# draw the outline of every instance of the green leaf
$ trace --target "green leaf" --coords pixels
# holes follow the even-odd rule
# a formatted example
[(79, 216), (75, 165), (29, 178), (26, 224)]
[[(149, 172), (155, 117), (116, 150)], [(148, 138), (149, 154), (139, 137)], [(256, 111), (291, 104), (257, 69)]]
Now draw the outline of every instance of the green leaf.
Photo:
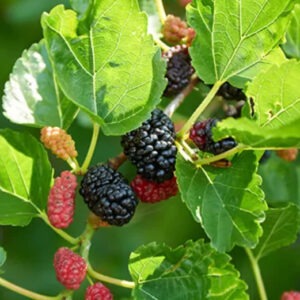
[(292, 12), (292, 18), (287, 31), (286, 34), (286, 43), (283, 44), (282, 47), (284, 51), (288, 57), (300, 59), (300, 4), (296, 4), (293, 11)]
[(292, 202), (300, 208), (300, 156), (296, 162), (288, 162), (278, 157), (274, 154), (266, 163), (260, 165), (259, 172), (263, 179), (262, 188), (265, 192), (268, 203), (275, 204), (285, 202)]
[(162, 26), (158, 13), (157, 8), (155, 4), (155, 1), (143, 0), (138, 0), (140, 8), (143, 11), (147, 14), (148, 18), (148, 33), (154, 35), (154, 36), (159, 34)]
[(250, 85), (247, 90), (247, 95), (253, 98), (255, 105), (254, 107), (256, 120), (259, 125), (260, 126), (266, 129), (270, 128), (274, 129), (275, 128), (279, 129), (283, 124), (287, 124), (300, 119), (300, 91), (298, 87), (298, 81), (300, 74), (300, 62), (293, 60), (291, 60), (279, 66), (274, 66), (264, 73), (260, 73)]
[(0, 267), (2, 267), (6, 260), (7, 254), (6, 256), (6, 252), (1, 246), (0, 248)]
[(289, 13), (293, 7), (295, 1), (289, 0), (285, 1), (277, 0), (258, 0), (254, 1), (250, 0), (242, 1), (231, 0), (227, 1), (219, 0), (195, 0), (187, 9), (188, 22), (195, 28), (197, 35), (191, 47), (190, 52), (196, 72), (205, 83), (211, 84), (219, 80), (225, 81), (236, 76), (239, 76), (251, 68), (255, 68), (280, 42), (284, 34), (290, 18)]
[(281, 127), (272, 129), (259, 126), (256, 122), (252, 121), (247, 118), (243, 117), (238, 119), (229, 118), (220, 122), (218, 122), (217, 127), (213, 129), (213, 134), (214, 140), (218, 141), (219, 140), (229, 136), (233, 137), (237, 142), (252, 148), (260, 148), (264, 149), (271, 148), (293, 148), (291, 147), (300, 148), (300, 135), (299, 126), (300, 118), (297, 120), (287, 125), (283, 124)]
[(246, 92), (254, 104), (252, 109), (253, 120), (242, 118), (237, 120), (227, 119), (219, 123), (217, 127), (220, 130), (214, 130), (214, 138), (218, 140), (226, 136), (232, 136), (239, 142), (252, 147), (296, 147), (300, 146), (300, 132), (299, 128), (300, 116), (300, 91), (298, 87), (298, 79), (300, 76), (300, 62), (294, 60), (290, 60), (278, 66), (274, 65), (268, 71), (258, 74), (254, 80), (249, 84)]
[(47, 126), (57, 126), (63, 128), (69, 127), (78, 111), (77, 107), (64, 96), (62, 92), (58, 89), (53, 73), (44, 41), (43, 40), (38, 44), (32, 45), (28, 50), (24, 51), (21, 57), (16, 62), (9, 80), (5, 86), (5, 94), (3, 98), (3, 103), (4, 115), (11, 121), (15, 123), (40, 127)]
[(246, 284), (239, 279), (239, 274), (229, 262), (230, 258), (225, 254), (218, 253), (201, 240), (195, 242), (189, 241), (183, 246), (173, 249), (163, 244), (152, 243), (141, 247), (131, 254), (129, 264), (129, 269), (136, 286), (133, 292), (134, 299), (171, 299), (178, 300), (225, 299), (249, 299), (245, 292), (246, 288)]
[(293, 243), (296, 239), (300, 224), (299, 220), (300, 216), (300, 210), (295, 204), (289, 203), (288, 206), (279, 208), (271, 208), (267, 211), (266, 215), (266, 219), (263, 225), (263, 235), (260, 240), (259, 243), (253, 252), (257, 260), (282, 247), (287, 246)]
[(52, 177), (52, 169), (47, 157), (47, 153), (39, 142), (29, 134), (15, 132), (8, 129), (0, 130), (0, 151), (2, 154), (0, 160), (0, 225), (14, 225), (23, 226), (28, 224), (34, 216), (38, 214), (37, 208), (44, 209), (46, 204)]
[(252, 67), (242, 72), (237, 76), (233, 77), (229, 80), (228, 80), (233, 86), (238, 87), (242, 89), (244, 89), (247, 82), (252, 80), (260, 73), (265, 72), (274, 65), (278, 66), (287, 61), (287, 58), (286, 58), (284, 53), (279, 46), (275, 48), (269, 54), (258, 63)]
[(94, 121), (100, 123), (106, 135), (120, 135), (139, 126), (141, 122), (150, 117), (151, 112), (159, 102), (166, 83), (164, 78), (165, 62), (161, 59), (160, 51), (153, 44), (152, 38), (147, 33), (147, 19), (144, 13), (140, 12), (136, 0), (96, 0), (85, 22), (79, 24), (74, 11), (65, 9), (60, 5), (55, 8), (48, 14), (43, 14), (42, 23), (48, 47), (60, 85), (65, 94), (77, 105), (91, 116)]
[(262, 190), (260, 189), (261, 179), (256, 173), (257, 167), (256, 157), (252, 151), (245, 151), (233, 157), (231, 168), (217, 168), (209, 166), (201, 167), (197, 168), (183, 159), (179, 154), (177, 158), (176, 169), (176, 174), (180, 192), (183, 200), (197, 222), (201, 223), (204, 229), (211, 241), (213, 247), (222, 252), (231, 250), (236, 245), (253, 248), (258, 242), (259, 237), (263, 234), (260, 224), (264, 219), (264, 212), (267, 208)]

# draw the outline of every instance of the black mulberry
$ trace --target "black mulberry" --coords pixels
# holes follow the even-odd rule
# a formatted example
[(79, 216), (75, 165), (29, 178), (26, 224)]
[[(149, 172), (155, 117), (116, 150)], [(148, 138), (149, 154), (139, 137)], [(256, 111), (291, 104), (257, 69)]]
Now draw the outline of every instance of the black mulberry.
[(196, 122), (192, 128), (191, 127), (189, 138), (196, 144), (199, 149), (203, 151), (212, 153), (216, 155), (227, 151), (235, 147), (237, 144), (234, 139), (230, 137), (223, 139), (219, 141), (214, 141), (212, 137), (212, 129), (218, 121), (217, 119), (208, 119), (208, 120)]
[(167, 71), (165, 76), (168, 80), (167, 86), (164, 92), (164, 96), (173, 96), (177, 94), (181, 91), (187, 86), (194, 71), (193, 67), (191, 65), (191, 59), (188, 52), (188, 48), (184, 45), (181, 45), (170, 48), (171, 49), (163, 54), (163, 56), (167, 61)]
[(163, 182), (173, 177), (173, 173), (175, 168), (175, 164), (177, 149), (174, 142), (175, 134), (174, 126), (170, 118), (159, 109), (155, 109), (152, 113), (151, 118), (143, 123), (139, 128), (128, 133), (122, 137), (121, 142), (125, 154), (128, 158), (137, 168), (137, 173), (144, 177), (146, 179), (158, 182)]
[(222, 84), (217, 93), (217, 95), (222, 96), (224, 99), (229, 100), (246, 100), (246, 96), (243, 92), (242, 89), (237, 88), (233, 86), (228, 82), (226, 82)]
[(129, 222), (133, 215), (138, 202), (136, 197), (132, 189), (129, 185), (127, 180), (120, 173), (106, 165), (97, 165), (90, 168), (81, 181), (81, 187), (79, 192), (83, 197), (85, 202), (92, 212), (111, 225), (121, 226)]

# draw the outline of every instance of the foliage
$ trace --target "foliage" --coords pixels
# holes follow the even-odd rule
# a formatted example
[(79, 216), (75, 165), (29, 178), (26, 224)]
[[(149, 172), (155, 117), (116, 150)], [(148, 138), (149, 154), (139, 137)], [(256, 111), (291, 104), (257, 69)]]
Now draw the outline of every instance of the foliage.
[[(300, 75), (298, 25), (300, 11), (298, 1), (260, 0), (250, 1), (194, 0), (186, 8), (187, 23), (197, 32), (189, 51), (195, 73), (186, 89), (172, 99), (162, 97), (166, 84), (166, 62), (160, 54), (170, 48), (159, 34), (165, 15), (162, 1), (126, 0), (70, 0), (70, 8), (60, 4), (41, 15), (42, 38), (25, 50), (17, 60), (5, 85), (2, 103), (4, 116), (17, 126), (9, 124), (0, 130), (0, 225), (13, 226), (11, 233), (25, 226), (39, 227), (41, 221), (55, 234), (56, 244), (63, 242), (66, 247), (73, 247), (87, 261), (89, 281), (101, 281), (129, 289), (133, 299), (249, 299), (253, 288), (247, 278), (231, 260), (238, 246), (244, 249), (252, 268), (260, 299), (266, 300), (269, 290), (265, 288), (260, 270), (260, 262), (276, 251), (295, 242), (300, 228), (299, 158), (296, 162), (284, 162), (274, 154), (264, 165), (260, 159), (265, 150), (300, 148), (300, 97), (297, 82)], [(173, 120), (183, 124), (177, 133), (175, 143), (178, 150), (175, 172), (179, 189), (179, 196), (161, 204), (167, 219), (173, 201), (189, 212), (188, 218), (197, 223), (193, 228), (199, 228), (193, 240), (187, 237), (172, 247), (158, 240), (150, 242), (145, 237), (140, 245), (129, 245), (130, 256), (128, 266), (132, 282), (104, 275), (95, 269), (92, 245), (97, 244), (92, 238), (98, 227), (107, 232), (115, 232), (113, 228), (104, 228), (100, 220), (81, 207), (82, 199), (77, 198), (78, 224), (74, 229), (62, 230), (51, 226), (46, 211), (48, 195), (58, 169), (69, 169), (80, 178), (94, 162), (93, 157), (120, 167), (125, 158), (118, 154), (120, 136), (140, 126), (157, 106), (164, 109)], [(193, 122), (204, 117), (222, 117), (213, 131), (214, 140), (233, 137), (238, 144), (235, 148), (215, 156), (198, 150), (187, 137)], [(80, 156), (62, 163), (50, 155), (38, 138), (39, 130), (46, 126), (56, 126), (72, 132)], [(216, 94), (225, 81), (242, 89), (247, 98), (240, 118), (227, 118), (219, 103), (227, 103)], [(29, 298), (36, 299), (76, 299), (77, 291), (60, 290), (55, 286), (56, 296), (50, 297), (24, 289), (0, 277), (0, 285)], [(151, 205), (144, 204), (129, 226), (144, 222), (143, 213), (156, 215)], [(167, 240), (164, 228), (154, 227), (156, 220), (150, 217), (154, 235)], [(73, 128), (92, 133), (89, 148), (82, 146), (81, 138), (87, 143), (85, 134), (78, 135)], [(6, 265), (6, 243), (0, 249), (0, 265), (2, 273)], [(120, 168), (130, 179), (134, 172), (128, 163)], [(183, 214), (176, 214), (176, 224), (181, 228), (186, 226)], [(126, 225), (118, 230), (130, 240)], [(196, 108), (189, 112), (183, 109), (184, 105)], [(101, 241), (102, 248), (109, 247), (109, 242)], [(129, 298), (129, 293), (116, 291), (121, 295)], [(113, 244), (114, 235), (109, 233), (108, 237)], [(170, 226), (172, 233), (176, 233), (173, 222)], [(42, 293), (52, 293), (44, 287)], [(225, 161), (226, 167), (217, 164)], [(109, 251), (101, 250), (109, 257)], [(80, 124), (87, 124), (85, 129)]]

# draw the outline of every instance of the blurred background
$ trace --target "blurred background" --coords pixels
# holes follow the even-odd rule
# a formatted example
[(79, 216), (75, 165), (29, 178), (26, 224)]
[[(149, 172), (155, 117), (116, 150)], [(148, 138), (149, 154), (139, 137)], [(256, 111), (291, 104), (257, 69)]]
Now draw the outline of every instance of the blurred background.
[[(139, 204), (136, 214), (130, 224), (120, 228), (105, 228), (98, 231), (94, 237), (90, 255), (91, 262), (95, 269), (104, 274), (123, 279), (130, 279), (127, 267), (128, 258), (131, 252), (141, 245), (153, 241), (164, 242), (170, 246), (175, 247), (190, 239), (206, 238), (199, 224), (194, 221), (179, 197), (173, 198), (154, 205)], [(5, 272), (1, 276), (25, 288), (44, 294), (55, 296), (63, 287), (56, 281), (54, 270), (52, 266), (53, 256), (57, 248), (68, 244), (47, 227), (41, 220), (35, 219), (28, 227), (0, 227), (0, 244), (7, 252), (7, 260), (3, 268)], [(31, 44), (39, 41), (42, 36), (40, 17), (43, 11), (48, 11), (57, 4), (62, 3), (68, 6), (68, 2), (55, 0), (48, 1), (26, 0), (0, 0), (0, 93), (2, 98), (4, 85), (7, 80), (17, 58), (21, 56), (23, 50), (29, 48)], [(297, 242), (289, 247), (284, 248), (261, 260), (262, 271), (267, 291), (271, 300), (280, 299), (281, 293), (285, 290), (300, 290), (300, 244)], [(299, 204), (300, 194), (300, 160), (292, 164), (280, 160), (273, 152), (268, 161), (261, 165), (260, 171), (264, 179), (264, 187), (267, 197), (276, 201), (285, 201), (290, 200)], [(76, 142), (80, 163), (88, 148), (91, 134), (91, 125), (86, 117), (80, 114), (70, 129), (71, 134)], [(248, 261), (243, 249), (236, 248), (232, 252), (233, 262), (249, 286), (250, 299), (259, 300)], [(118, 137), (110, 137), (100, 136), (92, 164), (104, 161), (120, 153), (121, 149)], [(207, 91), (207, 87), (200, 85), (183, 104), (175, 118), (179, 118), (190, 115), (201, 99)], [(67, 232), (75, 236), (79, 235), (83, 230), (88, 211), (82, 199), (78, 196), (75, 220)], [(184, 17), (184, 8), (175, 0), (165, 1), (166, 12)], [(0, 117), (0, 128), (10, 127), (20, 131), (28, 130), (38, 138), (40, 130), (16, 126), (5, 119), (1, 112)], [(14, 293), (0, 286), (0, 300), (20, 300), (25, 298)], [(115, 299), (129, 299), (131, 291), (108, 285), (113, 292)], [(134, 177), (134, 169), (129, 163), (125, 163), (120, 170), (130, 179)], [(57, 174), (68, 166), (50, 155), (51, 160)], [(85, 281), (80, 290), (74, 294), (74, 299), (78, 300), (83, 299), (83, 293), (89, 282)], [(169, 101), (165, 98), (162, 105)], [(281, 185), (276, 184), (281, 181)]]

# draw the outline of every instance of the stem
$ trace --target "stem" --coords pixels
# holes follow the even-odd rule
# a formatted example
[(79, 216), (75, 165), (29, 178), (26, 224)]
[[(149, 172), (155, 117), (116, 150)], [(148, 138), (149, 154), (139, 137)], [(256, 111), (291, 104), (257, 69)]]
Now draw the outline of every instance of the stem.
[(110, 167), (116, 170), (127, 160), (127, 157), (126, 156), (122, 151), (119, 155), (113, 158), (109, 159), (108, 163)]
[(168, 45), (161, 41), (159, 37), (153, 35), (153, 39), (154, 41), (164, 52), (168, 52), (170, 49), (170, 47)]
[(111, 277), (101, 274), (97, 272), (89, 265), (88, 268), (88, 274), (92, 277), (98, 280), (116, 285), (126, 288), (128, 288), (132, 289), (135, 287), (135, 283), (131, 281), (122, 280)]
[(164, 24), (166, 18), (166, 14), (162, 0), (155, 0), (155, 2), (157, 10), (161, 23)]
[(14, 284), (0, 277), (0, 285), (14, 292), (24, 296), (30, 299), (41, 300), (58, 300), (63, 299), (61, 295), (56, 296), (54, 297), (42, 295), (31, 291)]
[(215, 162), (232, 155), (242, 150), (246, 150), (248, 148), (242, 145), (239, 145), (227, 151), (217, 155), (215, 155), (211, 157), (200, 159), (197, 161), (195, 163), (196, 166), (199, 166), (213, 163), (214, 162)]
[(49, 226), (59, 235), (64, 239), (70, 243), (75, 245), (79, 243), (79, 238), (75, 238), (71, 236), (64, 231), (53, 226), (52, 225), (49, 220), (48, 217), (45, 212), (40, 211), (39, 217), (44, 220), (45, 223)]
[(260, 297), (261, 300), (268, 300), (262, 277), (258, 262), (255, 258), (252, 252), (249, 248), (244, 248), (247, 255), (250, 261), (251, 265), (253, 271), (257, 286)]
[(165, 108), (164, 112), (170, 117), (172, 116), (175, 111), (181, 104), (184, 100), (193, 90), (196, 85), (200, 80), (197, 76), (196, 74), (193, 74), (190, 81), (189, 85), (172, 100), (169, 105)]
[(81, 168), (81, 172), (82, 174), (86, 173), (87, 170), (90, 163), (95, 150), (99, 134), (100, 128), (99, 124), (93, 123), (93, 133), (89, 148), (88, 152), (84, 161)]
[(93, 235), (95, 231), (91, 224), (89, 223), (87, 223), (85, 230), (82, 234), (81, 237), (81, 243), (82, 241), (81, 248), (81, 255), (87, 262), (88, 260), (89, 252), (91, 245), (91, 240)]
[(187, 133), (192, 126), (201, 114), (209, 104), (212, 100), (222, 84), (223, 84), (223, 81), (217, 81), (209, 92), (205, 98), (191, 116), (179, 132), (178, 135), (181, 138), (185, 138), (186, 133)]
[(79, 170), (80, 168), (80, 167), (76, 158), (69, 158), (68, 157), (67, 162), (73, 171), (75, 171), (75, 172)]

